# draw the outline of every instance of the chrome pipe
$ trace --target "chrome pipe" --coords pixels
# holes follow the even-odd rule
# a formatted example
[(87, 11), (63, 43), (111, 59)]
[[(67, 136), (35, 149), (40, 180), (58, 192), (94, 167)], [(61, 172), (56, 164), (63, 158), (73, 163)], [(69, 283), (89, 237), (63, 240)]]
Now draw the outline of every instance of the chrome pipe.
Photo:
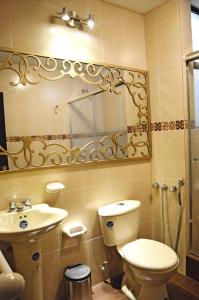
[(177, 234), (176, 239), (175, 248), (174, 248), (177, 254), (179, 244), (181, 229), (182, 229), (183, 213), (183, 209), (182, 192), (182, 186), (184, 186), (184, 179), (180, 178), (177, 182), (178, 182), (178, 200), (180, 208), (179, 215), (177, 230)]
[(195, 51), (190, 53), (184, 57), (185, 61), (188, 62), (192, 61), (196, 59), (199, 59), (199, 51)]

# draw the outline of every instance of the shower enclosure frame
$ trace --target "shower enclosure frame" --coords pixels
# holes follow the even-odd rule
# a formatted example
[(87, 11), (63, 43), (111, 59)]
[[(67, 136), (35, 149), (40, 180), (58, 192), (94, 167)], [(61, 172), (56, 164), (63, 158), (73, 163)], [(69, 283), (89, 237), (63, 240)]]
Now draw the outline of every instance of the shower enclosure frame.
[[(189, 225), (188, 232), (188, 255), (195, 256), (198, 260), (199, 258), (199, 248), (197, 253), (192, 249), (193, 241), (193, 236), (192, 232), (193, 228), (193, 213), (192, 208), (193, 210), (193, 205), (192, 180), (192, 164), (193, 160), (191, 150), (191, 133), (192, 127), (191, 116), (191, 112), (190, 105), (191, 107), (190, 90), (191, 90), (190, 83), (190, 79), (189, 66), (190, 62), (194, 62), (194, 60), (199, 59), (199, 51), (194, 51), (185, 56), (186, 67), (187, 83), (187, 94), (188, 102), (187, 106), (188, 116), (188, 134), (187, 143), (188, 141), (187, 149), (188, 153), (187, 157), (188, 159), (188, 163), (186, 164), (188, 168), (188, 183), (189, 181), (188, 188), (188, 227)], [(195, 104), (195, 97), (194, 99), (194, 106)], [(192, 83), (193, 85), (193, 81), (192, 79)]]

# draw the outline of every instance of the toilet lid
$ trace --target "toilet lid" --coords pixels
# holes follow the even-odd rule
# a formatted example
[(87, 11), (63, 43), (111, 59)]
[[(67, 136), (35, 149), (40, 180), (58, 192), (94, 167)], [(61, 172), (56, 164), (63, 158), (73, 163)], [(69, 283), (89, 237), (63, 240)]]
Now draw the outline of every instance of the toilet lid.
[(160, 270), (170, 269), (178, 264), (179, 260), (175, 252), (171, 248), (164, 244), (160, 242), (152, 240), (146, 239), (139, 239), (135, 241), (124, 245), (122, 250), (123, 254), (123, 258), (130, 264), (136, 267), (144, 269), (161, 271)]

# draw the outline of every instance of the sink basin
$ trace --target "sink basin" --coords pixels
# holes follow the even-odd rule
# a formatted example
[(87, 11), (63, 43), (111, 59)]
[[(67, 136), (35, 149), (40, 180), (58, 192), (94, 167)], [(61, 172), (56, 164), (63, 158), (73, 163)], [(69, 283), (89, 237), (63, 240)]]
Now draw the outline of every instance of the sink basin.
[(21, 242), (21, 240), (26, 240), (37, 239), (43, 234), (50, 231), (57, 226), (61, 222), (63, 221), (68, 214), (67, 210), (56, 208), (51, 207), (47, 204), (44, 203), (42, 204), (33, 205), (32, 208), (26, 209), (27, 210), (13, 212), (3, 211), (0, 212), (0, 240), (12, 242)]
[[(35, 205), (22, 211), (15, 211), (11, 212), (5, 211), (0, 211), (0, 240), (8, 241), (12, 244), (15, 263), (16, 272), (22, 274), (26, 283), (23, 292), (20, 296), (19, 300), (29, 300), (31, 294), (31, 300), (43, 300), (43, 284), (42, 261), (42, 239), (45, 234), (55, 228), (67, 217), (68, 213), (66, 210), (52, 207), (44, 203)], [(5, 295), (2, 299), (1, 294), (1, 284), (0, 286), (0, 300), (12, 300), (16, 298), (11, 298), (12, 294), (10, 294), (10, 299)], [(20, 280), (16, 282), (16, 290), (14, 285), (12, 285), (15, 293), (18, 287), (17, 283), (19, 283), (19, 293), (20, 291)], [(2, 284), (4, 283), (3, 279), (7, 280), (7, 278), (2, 278)]]

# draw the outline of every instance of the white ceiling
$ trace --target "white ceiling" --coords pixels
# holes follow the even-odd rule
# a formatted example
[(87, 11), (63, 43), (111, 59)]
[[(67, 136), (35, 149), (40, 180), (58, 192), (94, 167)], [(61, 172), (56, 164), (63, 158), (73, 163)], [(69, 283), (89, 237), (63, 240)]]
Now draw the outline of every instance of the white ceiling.
[(132, 10), (139, 13), (144, 14), (156, 7), (167, 1), (168, 0), (105, 0), (103, 1), (108, 2), (118, 6)]

